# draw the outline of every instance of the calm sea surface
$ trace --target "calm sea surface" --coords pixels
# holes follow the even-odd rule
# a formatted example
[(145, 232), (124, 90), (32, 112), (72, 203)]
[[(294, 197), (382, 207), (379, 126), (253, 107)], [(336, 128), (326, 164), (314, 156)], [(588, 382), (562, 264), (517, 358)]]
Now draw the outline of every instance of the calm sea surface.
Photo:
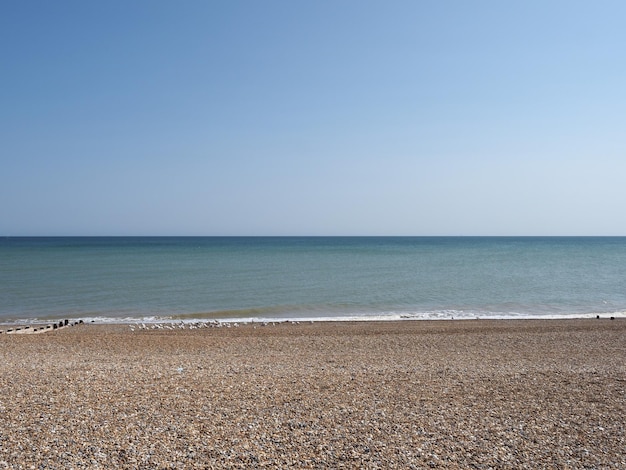
[(601, 315), (626, 316), (626, 237), (550, 237), (546, 238), (482, 237), (279, 237), (261, 238), (213, 237), (11, 238), (0, 239), (0, 322), (77, 318), (101, 321), (148, 321), (210, 319), (340, 319), (578, 317)]

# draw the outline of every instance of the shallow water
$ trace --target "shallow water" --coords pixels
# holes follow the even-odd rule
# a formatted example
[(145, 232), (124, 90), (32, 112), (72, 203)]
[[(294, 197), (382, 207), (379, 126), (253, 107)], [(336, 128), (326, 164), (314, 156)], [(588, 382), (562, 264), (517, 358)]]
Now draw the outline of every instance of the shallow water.
[(90, 238), (57, 237), (53, 238), (0, 238), (0, 322), (65, 318), (105, 319), (109, 321), (184, 319), (285, 319), (289, 318), (340, 319), (576, 317), (602, 315), (626, 316), (626, 237), (253, 237), (120, 237)]

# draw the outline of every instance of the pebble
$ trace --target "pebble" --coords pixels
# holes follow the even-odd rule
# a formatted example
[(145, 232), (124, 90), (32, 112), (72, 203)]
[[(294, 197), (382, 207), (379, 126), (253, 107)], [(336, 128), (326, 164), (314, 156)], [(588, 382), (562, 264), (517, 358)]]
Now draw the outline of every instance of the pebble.
[(64, 330), (62, 335), (0, 335), (0, 468), (387, 468), (626, 468), (626, 431), (621, 416), (626, 416), (626, 321), (482, 321), (355, 323), (278, 324), (272, 329), (240, 324), (238, 328), (153, 329), (120, 325), (92, 325)]

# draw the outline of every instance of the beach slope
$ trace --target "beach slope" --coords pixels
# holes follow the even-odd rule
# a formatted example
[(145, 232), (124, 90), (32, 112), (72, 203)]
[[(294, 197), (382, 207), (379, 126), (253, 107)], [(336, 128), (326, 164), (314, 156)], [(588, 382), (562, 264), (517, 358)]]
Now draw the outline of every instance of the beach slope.
[(0, 335), (0, 468), (274, 468), (626, 468), (626, 320), (416, 321), (253, 325), (189, 330), (132, 330), (126, 325), (83, 325), (38, 335)]

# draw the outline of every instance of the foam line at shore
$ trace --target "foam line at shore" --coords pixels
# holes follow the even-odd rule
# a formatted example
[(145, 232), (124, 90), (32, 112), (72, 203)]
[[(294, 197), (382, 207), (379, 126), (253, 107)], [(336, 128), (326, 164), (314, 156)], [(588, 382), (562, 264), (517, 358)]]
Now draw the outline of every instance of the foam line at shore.
[[(523, 314), (519, 313), (485, 314), (457, 311), (440, 312), (400, 313), (395, 312), (376, 314), (323, 316), (249, 317), (206, 318), (200, 316), (196, 318), (188, 316), (182, 319), (175, 316), (110, 317), (106, 316), (86, 317), (70, 320), (70, 323), (123, 324), (160, 324), (179, 325), (208, 324), (246, 324), (251, 323), (262, 324), (292, 322), (368, 322), (417, 320), (422, 321), (439, 320), (553, 320), (607, 318), (626, 318), (626, 311), (577, 314)], [(58, 322), (43, 321), (36, 319), (23, 319), (0, 324), (0, 331), (28, 333), (52, 331), (52, 325)], [(46, 331), (46, 325), (50, 325)]]

